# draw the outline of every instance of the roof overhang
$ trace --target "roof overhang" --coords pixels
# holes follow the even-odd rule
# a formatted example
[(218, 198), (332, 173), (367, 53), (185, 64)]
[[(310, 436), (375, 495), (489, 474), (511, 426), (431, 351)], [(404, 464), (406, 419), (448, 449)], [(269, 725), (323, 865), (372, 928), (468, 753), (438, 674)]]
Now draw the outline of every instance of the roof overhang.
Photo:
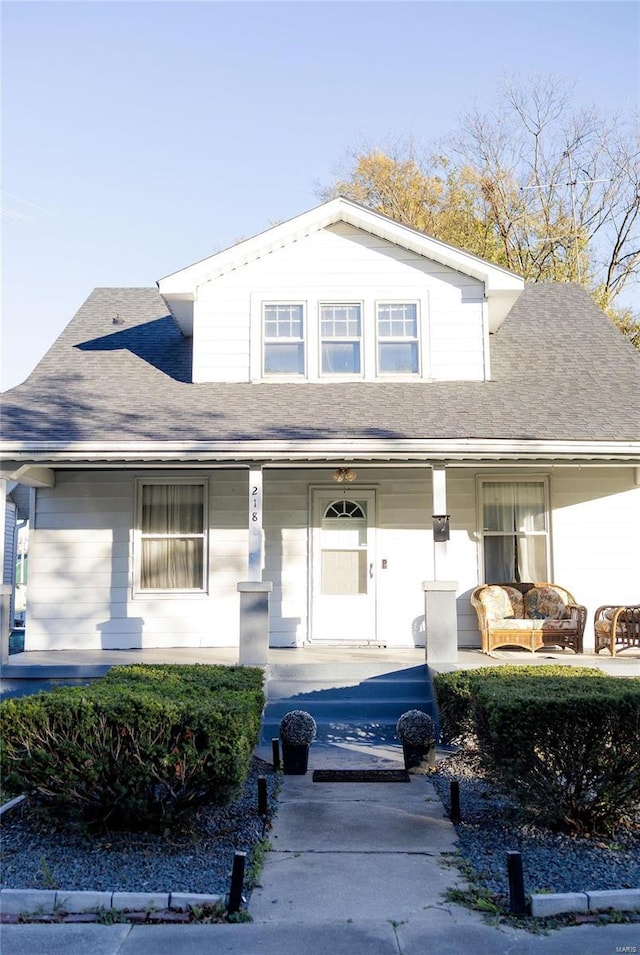
[(620, 465), (636, 468), (640, 466), (640, 442), (499, 440), (489, 440), (476, 438), (427, 440), (401, 439), (390, 441), (348, 438), (302, 442), (297, 440), (231, 442), (137, 443), (110, 442), (66, 444), (62, 442), (23, 447), (6, 444), (2, 457), (2, 477), (20, 481), (20, 474), (28, 474), (27, 469), (100, 467), (117, 468), (246, 466), (257, 463), (267, 467), (284, 465), (319, 466), (339, 462), (418, 464), (441, 463), (456, 465), (490, 463), (577, 463), (607, 466)]
[(3, 466), (0, 472), (0, 479), (4, 479), (13, 482), (30, 487), (55, 487), (55, 473), (49, 467), (40, 465), (33, 463), (25, 463), (15, 462), (15, 466), (11, 465), (8, 468)]
[(225, 274), (338, 222), (344, 222), (447, 267), (481, 281), (484, 285), (488, 306), (490, 331), (496, 330), (524, 288), (524, 279), (512, 272), (469, 253), (401, 224), (383, 215), (342, 197), (338, 197), (255, 236), (158, 280), (157, 285), (183, 332), (191, 335), (193, 322), (193, 306), (198, 287)]

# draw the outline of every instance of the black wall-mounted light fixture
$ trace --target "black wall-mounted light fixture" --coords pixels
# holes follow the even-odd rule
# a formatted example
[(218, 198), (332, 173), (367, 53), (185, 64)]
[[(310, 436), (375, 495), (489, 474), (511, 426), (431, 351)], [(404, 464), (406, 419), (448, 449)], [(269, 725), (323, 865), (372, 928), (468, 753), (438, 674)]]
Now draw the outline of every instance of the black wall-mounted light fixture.
[(443, 515), (432, 515), (433, 525), (433, 538), (435, 542), (444, 542), (450, 540), (450, 515), (447, 514)]

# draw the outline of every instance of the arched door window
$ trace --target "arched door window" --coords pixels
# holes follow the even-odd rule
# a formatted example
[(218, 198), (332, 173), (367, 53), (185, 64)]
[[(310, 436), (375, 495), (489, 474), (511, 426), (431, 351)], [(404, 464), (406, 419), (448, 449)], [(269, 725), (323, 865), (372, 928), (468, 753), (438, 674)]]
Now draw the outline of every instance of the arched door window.
[(344, 498), (335, 500), (326, 507), (321, 524), (321, 593), (327, 595), (367, 594), (367, 526), (366, 503)]

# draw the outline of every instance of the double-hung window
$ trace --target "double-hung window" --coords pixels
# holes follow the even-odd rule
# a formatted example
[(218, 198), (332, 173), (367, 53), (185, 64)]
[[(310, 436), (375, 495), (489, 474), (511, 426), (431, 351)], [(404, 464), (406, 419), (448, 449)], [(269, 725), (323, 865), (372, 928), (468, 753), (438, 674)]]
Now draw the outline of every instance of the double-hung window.
[(323, 375), (338, 375), (342, 374), (359, 375), (362, 369), (362, 313), (361, 305), (357, 303), (345, 304), (320, 304), (321, 371)]
[(382, 375), (389, 374), (419, 374), (419, 345), (417, 303), (403, 303), (377, 303), (378, 372)]
[(548, 543), (549, 535), (546, 484), (544, 480), (504, 480), (482, 479), (481, 484), (482, 540), (485, 583), (493, 583), (515, 581), (546, 581), (548, 577)]
[(139, 551), (137, 566), (137, 590), (144, 592), (202, 592), (206, 591), (207, 535), (206, 481), (183, 481), (140, 481), (138, 485)]
[(304, 305), (300, 303), (278, 303), (263, 305), (264, 374), (303, 375), (305, 371), (304, 318)]

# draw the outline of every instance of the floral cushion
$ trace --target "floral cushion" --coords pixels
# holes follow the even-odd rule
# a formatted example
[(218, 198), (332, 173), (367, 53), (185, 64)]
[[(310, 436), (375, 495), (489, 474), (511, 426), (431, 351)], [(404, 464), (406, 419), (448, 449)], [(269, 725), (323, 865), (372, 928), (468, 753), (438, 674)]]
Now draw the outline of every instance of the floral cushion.
[[(616, 611), (617, 610), (613, 609), (605, 612), (604, 619), (595, 620), (595, 632), (610, 635), (612, 630), (613, 622), (613, 616)], [(626, 632), (625, 620), (618, 619), (616, 629), (616, 633), (620, 635)]]
[(508, 618), (524, 618), (524, 606), (522, 594), (515, 588), (490, 585), (482, 589), (480, 599), (485, 609), (487, 620), (490, 625), (495, 625)]
[(551, 587), (540, 587), (529, 590), (524, 598), (524, 607), (526, 616), (532, 619), (546, 619), (551, 618), (556, 621), (566, 619), (570, 616), (570, 612), (566, 605), (564, 600), (559, 591)]
[(503, 619), (493, 624), (493, 629), (503, 631), (530, 631), (534, 629), (536, 625), (536, 621), (529, 619), (503, 618)]
[(550, 618), (542, 619), (538, 618), (512, 619), (507, 618), (494, 625), (494, 629), (498, 629), (502, 631), (516, 630), (520, 631), (533, 630), (539, 630), (560, 631), (564, 630), (571, 631), (575, 630), (575, 623), (570, 619), (555, 620)]
[(595, 621), (595, 629), (596, 633), (600, 633), (610, 635), (612, 626), (612, 619), (601, 619)]

